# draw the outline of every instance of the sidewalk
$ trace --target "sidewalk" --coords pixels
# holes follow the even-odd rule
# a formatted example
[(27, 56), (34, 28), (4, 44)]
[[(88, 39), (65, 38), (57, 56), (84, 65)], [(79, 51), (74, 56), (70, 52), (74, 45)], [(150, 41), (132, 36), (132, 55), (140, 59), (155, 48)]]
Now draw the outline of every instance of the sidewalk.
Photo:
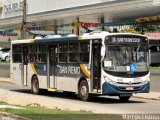
[(138, 93), (133, 95), (133, 97), (138, 98), (148, 99), (155, 100), (160, 100), (160, 92), (151, 92), (149, 93)]
[[(138, 98), (148, 99), (155, 100), (160, 100), (160, 92), (151, 92), (149, 93), (141, 93), (133, 94), (133, 97)], [(11, 82), (10, 78), (8, 78), (0, 77), (0, 82)]]

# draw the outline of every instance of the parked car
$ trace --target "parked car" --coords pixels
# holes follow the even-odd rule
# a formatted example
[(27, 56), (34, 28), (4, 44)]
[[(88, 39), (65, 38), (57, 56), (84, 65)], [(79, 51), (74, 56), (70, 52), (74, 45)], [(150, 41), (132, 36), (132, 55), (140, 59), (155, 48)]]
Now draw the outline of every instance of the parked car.
[(9, 62), (10, 60), (10, 48), (0, 48), (0, 60), (6, 61)]

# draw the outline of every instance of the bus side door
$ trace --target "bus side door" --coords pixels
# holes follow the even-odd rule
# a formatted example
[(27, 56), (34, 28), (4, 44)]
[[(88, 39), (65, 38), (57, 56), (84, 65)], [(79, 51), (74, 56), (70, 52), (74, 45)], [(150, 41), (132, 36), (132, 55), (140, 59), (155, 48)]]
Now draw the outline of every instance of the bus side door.
[(55, 70), (57, 58), (57, 53), (58, 45), (50, 45), (48, 46), (49, 50), (48, 48), (49, 52), (47, 53), (49, 53), (48, 58), (49, 58), (47, 64), (48, 62), (48, 76), (47, 74), (48, 78), (48, 87), (51, 88), (57, 88), (56, 83)]
[(100, 44), (99, 40), (94, 40), (92, 44), (92, 61), (91, 66), (92, 64), (91, 71), (92, 75), (93, 87), (94, 92), (100, 92), (101, 86), (101, 57), (100, 53), (101, 49), (101, 42)]
[(11, 59), (11, 68), (10, 66), (11, 76), (10, 74), (11, 78), (11, 79), (13, 83), (21, 86), (22, 84), (23, 86), (22, 75), (22, 54), (21, 45), (12, 45), (12, 49), (11, 52), (12, 52), (11, 56), (12, 54)]
[(28, 69), (28, 59), (29, 53), (29, 49), (27, 45), (22, 45), (22, 67), (21, 65), (22, 73), (22, 81), (23, 85), (27, 85)]

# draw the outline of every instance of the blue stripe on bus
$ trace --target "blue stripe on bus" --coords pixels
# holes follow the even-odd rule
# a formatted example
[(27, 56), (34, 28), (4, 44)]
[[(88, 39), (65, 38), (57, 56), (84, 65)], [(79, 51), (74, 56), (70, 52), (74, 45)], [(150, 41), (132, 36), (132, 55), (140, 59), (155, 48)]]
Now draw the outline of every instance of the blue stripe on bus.
[(150, 83), (145, 84), (145, 85), (140, 86), (136, 86), (135, 85), (134, 90), (129, 91), (125, 89), (127, 88), (124, 86), (119, 87), (114, 85), (112, 85), (107, 82), (105, 82), (102, 86), (102, 94), (106, 94), (110, 95), (115, 94), (115, 95), (118, 94), (116, 95), (123, 93), (148, 93), (150, 89)]
[(59, 42), (72, 41), (78, 41), (78, 37), (61, 37), (59, 38), (49, 38), (39, 39), (35, 39), (35, 43), (39, 43), (48, 42)]

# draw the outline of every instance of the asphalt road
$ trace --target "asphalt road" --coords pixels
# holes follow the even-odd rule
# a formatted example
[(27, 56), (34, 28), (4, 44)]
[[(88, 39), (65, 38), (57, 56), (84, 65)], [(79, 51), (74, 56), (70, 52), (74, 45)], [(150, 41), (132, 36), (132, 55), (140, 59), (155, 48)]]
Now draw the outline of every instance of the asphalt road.
[(125, 102), (120, 102), (118, 98), (116, 97), (100, 96), (102, 97), (94, 97), (91, 102), (85, 102), (79, 101), (75, 95), (73, 94), (56, 93), (50, 92), (45, 91), (43, 94), (39, 95), (35, 95), (31, 94), (30, 89), (22, 87), (17, 86), (13, 84), (9, 83), (0, 82), (0, 99), (5, 100), (11, 104), (24, 105), (35, 103), (45, 107), (54, 108), (56, 107), (60, 109), (75, 110), (85, 110), (94, 111), (100, 113), (120, 114), (160, 114), (160, 101), (155, 100), (151, 100), (136, 98), (131, 98), (129, 102), (123, 103)]
[(154, 92), (160, 92), (160, 71), (155, 72), (151, 71), (150, 81), (151, 85), (151, 91)]
[(4, 62), (0, 62), (0, 77), (10, 77), (10, 67), (9, 63)]

